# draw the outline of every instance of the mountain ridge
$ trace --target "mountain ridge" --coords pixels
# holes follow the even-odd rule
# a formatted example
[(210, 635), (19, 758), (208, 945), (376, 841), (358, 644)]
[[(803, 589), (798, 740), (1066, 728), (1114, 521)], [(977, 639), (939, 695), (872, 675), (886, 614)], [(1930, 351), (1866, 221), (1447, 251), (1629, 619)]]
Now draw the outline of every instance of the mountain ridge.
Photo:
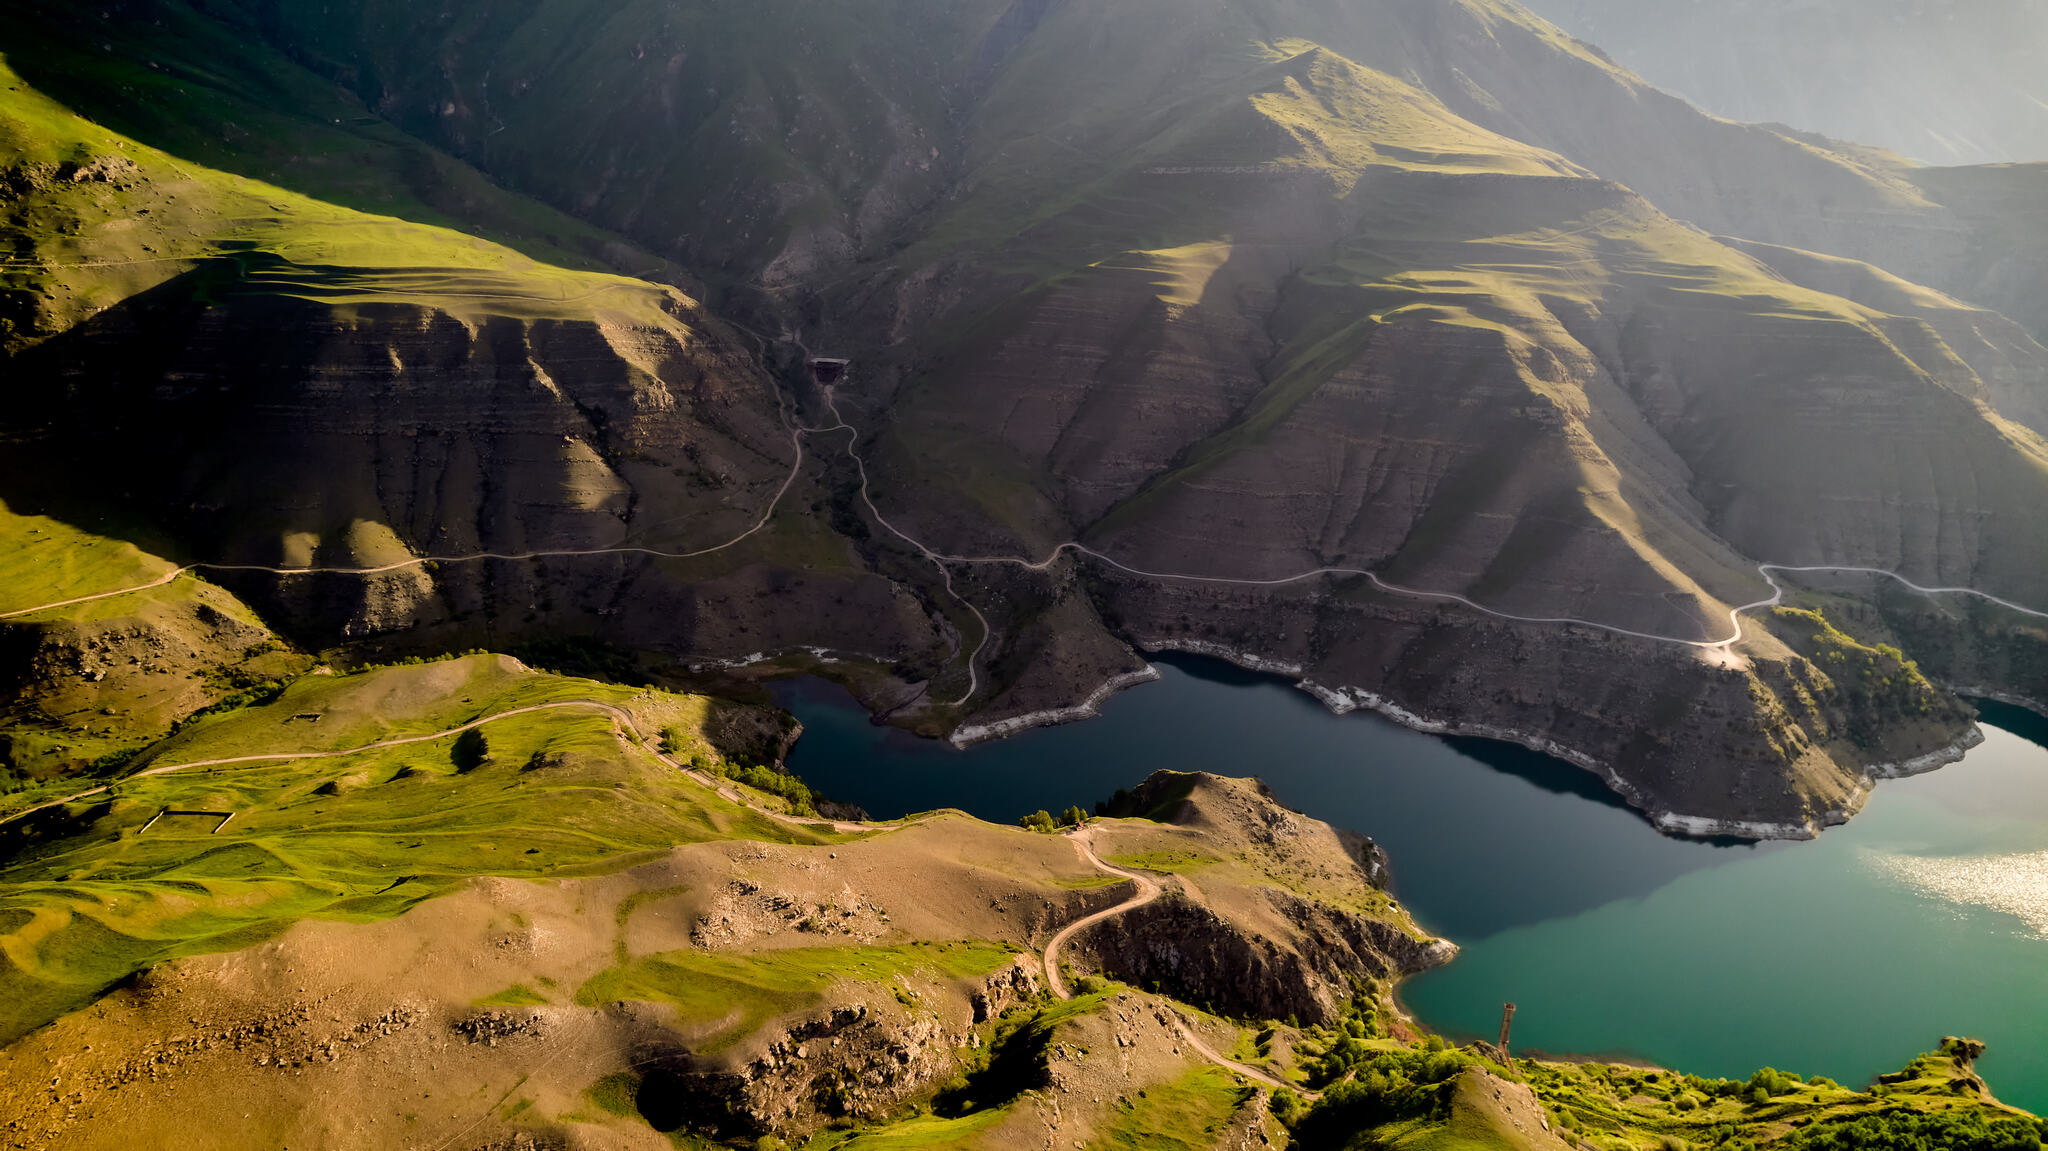
[[(1415, 642), (1452, 610), (1337, 582), (1275, 594), (1215, 589), (1199, 611), (1183, 590), (1082, 567), (947, 571), (846, 504), (850, 460), (812, 436), (787, 483), (789, 422), (829, 425), (790, 343), (746, 334), (764, 321), (855, 360), (834, 389), (888, 522), (937, 553), (1033, 559), (1077, 539), (1137, 569), (1244, 578), (1343, 566), (1531, 618), (1579, 617), (1658, 636), (1716, 632), (1733, 607), (1769, 594), (1756, 563), (1851, 565), (2038, 602), (2042, 532), (2024, 509), (2048, 479), (2041, 426), (2048, 354), (2016, 325), (1837, 254), (1803, 256), (1785, 247), (1872, 218), (1924, 236), (1945, 212), (1893, 161), (1703, 117), (1508, 5), (1390, 0), (1345, 13), (1278, 4), (1217, 5), (1162, 23), (1148, 7), (1101, 16), (1037, 3), (955, 10), (914, 47), (815, 29), (787, 55), (742, 37), (699, 103), (667, 78), (720, 24), (614, 16), (535, 64), (548, 9), (504, 10), (429, 36), (397, 35), (418, 16), (372, 4), (330, 13), (135, 0), (121, 10), (183, 31), (147, 43), (149, 73), (199, 77), (185, 52), (230, 30), (268, 38), (248, 79), (135, 83), (226, 129), (257, 91), (319, 92), (302, 63), (341, 81), (342, 94), (521, 188), (548, 90), (610, 52), (625, 107), (651, 100), (682, 142), (683, 155), (737, 180), (680, 215), (698, 240), (660, 240), (608, 175), (578, 210), (657, 249), (648, 260), (708, 258), (707, 293), (732, 307), (732, 328), (674, 288), (613, 279), (505, 300), (481, 270), (366, 277), (256, 230), (156, 303), (121, 306), (16, 357), (34, 376), (96, 380), (31, 423), (57, 453), (108, 403), (146, 413), (126, 474), (174, 477), (151, 514), (191, 557), (344, 567), (408, 555), (565, 550), (642, 542), (676, 552), (728, 538), (795, 482), (787, 516), (717, 561), (416, 567), (366, 589), (249, 572), (231, 582), (307, 644), (442, 645), (591, 630), (694, 666), (819, 646), (866, 653), (897, 671), (860, 681), (872, 704), (927, 732), (1062, 710), (1143, 665), (1133, 645), (1219, 645), (1464, 727), (1582, 733), (1561, 743), (1667, 814), (1717, 755), (1775, 757), (1788, 795), (1684, 814), (1803, 829), (1853, 811), (1864, 769), (1953, 747), (1961, 729), (1914, 731), (1872, 753), (1810, 738), (1834, 727), (1768, 668), (1802, 662), (1762, 626), (1747, 629), (1740, 690), (1711, 663), (1671, 662), (1626, 638), (1482, 619), (1572, 667), (1494, 724), (1468, 685), (1515, 674), (1455, 645)], [(1674, 699), (1707, 693), (1747, 718), (1682, 763), (1631, 736), (1610, 680), (1637, 659), (1660, 668)], [(220, 161), (332, 186), (333, 167), (225, 132)], [(843, 67), (860, 79), (843, 118), (772, 136)], [(503, 49), (525, 104), (462, 88), (474, 60)], [(231, 459), (215, 436), (247, 412), (275, 411), (255, 440), (290, 446)], [(578, 137), (614, 170), (635, 156), (609, 121)], [(343, 125), (375, 158), (419, 153), (375, 125)], [(291, 492), (293, 508), (219, 515), (247, 490)], [(502, 189), (477, 200), (482, 220), (537, 219)], [(920, 51), (943, 70), (919, 103), (900, 100)], [(281, 324), (323, 342), (246, 340), (242, 327)], [(642, 301), (624, 327), (580, 291)], [(790, 230), (715, 222), (743, 202)], [(1102, 65), (1149, 27), (1170, 30), (1113, 69)], [(138, 126), (141, 106), (117, 90), (94, 98)], [(1806, 731), (1793, 745), (1761, 737), (1782, 714)], [(1541, 111), (1564, 97), (1599, 111), (1576, 122)], [(821, 588), (793, 612), (765, 606), (806, 582)], [(121, 362), (141, 331), (168, 359)], [(641, 195), (677, 197), (698, 186), (648, 179)], [(1724, 243), (1698, 226), (1763, 220)], [(586, 235), (581, 250), (620, 256), (629, 245)], [(737, 144), (703, 135), (719, 108)], [(2001, 625), (1978, 645), (2033, 642)], [(66, 43), (50, 14), (26, 34)], [(1706, 170), (1777, 173), (1702, 184)], [(264, 378), (304, 381), (262, 401)]]

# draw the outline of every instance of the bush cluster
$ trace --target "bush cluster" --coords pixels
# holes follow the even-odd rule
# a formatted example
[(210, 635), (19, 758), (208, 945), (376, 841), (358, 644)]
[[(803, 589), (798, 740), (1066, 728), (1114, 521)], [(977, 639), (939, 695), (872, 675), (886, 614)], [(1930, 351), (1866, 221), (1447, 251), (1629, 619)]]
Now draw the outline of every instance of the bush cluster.
[(1463, 1070), (1480, 1062), (1477, 1056), (1446, 1045), (1436, 1036), (1427, 1044), (1392, 1050), (1365, 1050), (1351, 1068), (1351, 1078), (1327, 1088), (1313, 1106), (1297, 1114), (1292, 1129), (1296, 1144), (1304, 1148), (1343, 1147), (1356, 1133), (1391, 1122), (1421, 1118), (1446, 1118), (1453, 1084)]
[(452, 661), (489, 653), (484, 648), (472, 648), (459, 651), (452, 651), (430, 655), (413, 655), (385, 662), (364, 663), (347, 669), (343, 674), (352, 676), (365, 674), (387, 668), (421, 666)]
[(671, 725), (660, 732), (658, 746), (662, 754), (679, 759), (685, 758), (691, 768), (709, 775), (727, 779), (782, 798), (790, 803), (792, 812), (799, 815), (817, 816), (820, 796), (799, 777), (778, 767), (724, 759), (697, 746), (697, 741)]
[[(1363, 989), (1347, 1005), (1343, 1016), (1330, 1028), (1311, 1028), (1296, 1047), (1296, 1054), (1311, 1086), (1318, 1087), (1336, 1081), (1365, 1061), (1372, 1051), (1364, 1042), (1380, 1033), (1377, 1012)], [(1431, 1042), (1441, 1047), (1443, 1040), (1434, 1037)]]
[(2048, 1140), (2048, 1120), (2014, 1116), (1997, 1116), (1981, 1109), (1923, 1112), (1902, 1108), (1874, 1116), (1793, 1131), (1780, 1146), (1787, 1151), (1958, 1151), (2039, 1151)]
[(1019, 821), (1019, 825), (1027, 829), (1049, 834), (1058, 832), (1064, 828), (1083, 826), (1090, 817), (1079, 806), (1070, 806), (1057, 817), (1043, 809), (1022, 817)]
[(249, 707), (267, 704), (281, 696), (288, 684), (283, 680), (264, 679), (232, 692), (211, 705), (200, 709), (175, 722), (170, 726), (169, 734), (175, 734), (207, 717)]
[(797, 776), (773, 767), (738, 763), (731, 763), (712, 768), (714, 772), (749, 787), (781, 797), (789, 802), (795, 814), (817, 816), (817, 794)]
[(1743, 1089), (1743, 1097), (1753, 1104), (1767, 1103), (1773, 1097), (1789, 1094), (1804, 1084), (1804, 1080), (1797, 1074), (1764, 1067), (1754, 1073)]

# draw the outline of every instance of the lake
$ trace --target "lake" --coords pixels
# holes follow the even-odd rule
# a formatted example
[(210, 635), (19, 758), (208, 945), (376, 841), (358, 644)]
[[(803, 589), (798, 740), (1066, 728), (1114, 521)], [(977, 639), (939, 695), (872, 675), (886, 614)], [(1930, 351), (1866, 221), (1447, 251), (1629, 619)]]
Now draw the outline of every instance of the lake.
[(1164, 678), (1116, 695), (1096, 719), (961, 751), (873, 724), (842, 689), (815, 679), (779, 683), (776, 694), (807, 726), (788, 764), (821, 792), (885, 817), (950, 806), (996, 822), (1097, 801), (1161, 768), (1262, 777), (1288, 806), (1371, 836), (1391, 853), (1395, 891), (1421, 923), (1464, 948), (1456, 962), (1404, 984), (1403, 999), (1426, 1024), (1458, 1037), (1492, 1035), (1504, 1000), (1517, 1001), (1516, 1049), (1635, 1057), (1705, 1075), (1744, 1077), (1763, 1064), (1858, 1084), (1899, 1066), (1946, 1034), (1973, 1034), (1991, 1045), (1980, 1069), (2007, 1103), (2048, 1111), (2048, 723), (2020, 710), (1987, 704), (1986, 741), (1962, 762), (1925, 777), (1882, 783), (1861, 816), (1811, 843), (1698, 842), (1665, 838), (1580, 768), (1506, 744), (1422, 735), (1371, 715), (1335, 716), (1291, 686), (1216, 662), (1174, 657), (1155, 661)]

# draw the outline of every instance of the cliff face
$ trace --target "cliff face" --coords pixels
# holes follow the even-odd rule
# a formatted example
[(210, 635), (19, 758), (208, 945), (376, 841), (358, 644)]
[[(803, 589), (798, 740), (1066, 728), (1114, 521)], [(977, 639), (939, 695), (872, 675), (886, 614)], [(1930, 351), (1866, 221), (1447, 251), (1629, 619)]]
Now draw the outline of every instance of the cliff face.
[[(22, 370), (67, 384), (38, 441), (52, 453), (90, 433), (110, 453), (92, 483), (169, 524), (193, 555), (227, 567), (216, 573), (312, 646), (424, 627), (443, 635), (630, 629), (637, 644), (704, 659), (813, 645), (892, 655), (936, 642), (917, 603), (855, 569), (847, 544), (822, 531), (811, 610), (796, 617), (716, 606), (722, 597), (760, 598), (794, 579), (775, 546), (723, 548), (768, 518), (799, 467), (799, 446), (761, 369), (677, 294), (642, 316), (596, 309), (586, 318), (462, 314), (419, 302), (334, 303), (288, 295), (210, 293), (206, 268), (47, 341), (19, 359)], [(306, 568), (383, 569), (368, 575), (289, 575)], [(862, 613), (836, 613), (833, 602), (861, 603)], [(158, 349), (159, 356), (138, 360), (136, 345)]]
[(1162, 898), (1090, 928), (1075, 943), (1102, 971), (1120, 980), (1166, 989), (1175, 997), (1236, 1018), (1295, 1018), (1314, 1026), (1337, 1022), (1354, 997), (1449, 961), (1458, 949), (1448, 941), (1430, 938), (1408, 922), (1384, 892), (1385, 863), (1376, 845), (1282, 807), (1261, 782), (1160, 770), (1112, 805), (1111, 816), (1144, 816), (1160, 826), (1112, 820), (1089, 832), (1097, 854), (1141, 867), (1163, 866), (1153, 861), (1194, 859), (1176, 866)]
[[(1134, 1099), (1201, 1071), (1246, 1102), (1215, 1061), (1240, 1035), (1156, 993), (1068, 981), (1079, 994), (1050, 999), (1044, 950), (1064, 927), (1131, 901), (1136, 884), (1103, 868), (1081, 846), (1146, 868), (1204, 914), (1184, 935), (1149, 933), (1148, 954), (1174, 957), (1159, 981), (1199, 994), (1231, 974), (1213, 962), (1244, 952), (1294, 955), (1317, 1019), (1399, 970), (1447, 955), (1372, 883), (1384, 868), (1376, 852), (1274, 802), (1256, 782), (1162, 774), (1137, 791), (1178, 805), (1176, 820), (1095, 819), (1080, 841), (940, 812), (886, 824), (827, 823), (737, 803), (731, 782), (679, 768), (631, 732), (660, 730), (700, 763), (751, 762), (780, 723), (770, 709), (548, 676), (497, 655), (304, 678), (279, 699), (187, 728), (158, 756), (197, 765), (252, 749), (335, 748), (242, 771), (170, 770), (0, 827), (10, 859), (4, 975), (11, 994), (0, 1052), (0, 1121), (29, 1143), (98, 1148), (177, 1143), (202, 1101), (255, 1084), (225, 1144), (399, 1147), (427, 1139), (467, 1146), (647, 1146), (692, 1140), (802, 1142), (824, 1131), (936, 1113), (992, 1148), (1041, 1145), (1050, 1129), (1085, 1139), (1108, 1132)], [(453, 763), (447, 724), (491, 714), (484, 762)], [(1286, 1044), (1256, 1057), (1263, 1074), (1284, 1074)], [(181, 819), (232, 802), (232, 823)]]
[[(415, 649), (576, 633), (706, 666), (811, 647), (863, 655), (862, 692), (924, 731), (969, 736), (1086, 714), (1103, 686), (1143, 673), (1134, 646), (1214, 650), (1305, 678), (1333, 701), (1548, 747), (1592, 768), (1667, 824), (1802, 833), (1855, 809), (1868, 771), (1952, 749), (1968, 732), (1957, 715), (1851, 747), (1803, 691), (1808, 660), (1733, 610), (1773, 594), (1757, 563), (1855, 565), (2047, 604), (2048, 358), (2023, 312), (2038, 252), (2002, 240), (2001, 211), (2027, 199), (2030, 172), (1921, 173), (1882, 153), (1706, 116), (1519, 9), (1482, 0), (1377, 0), (1363, 4), (899, 5), (889, 22), (789, 8), (627, 8), (566, 28), (550, 10), (136, 2), (121, 10), (183, 31), (144, 44), (105, 24), (104, 46), (188, 75), (207, 26), (247, 38), (253, 62), (212, 97), (166, 82), (181, 128), (54, 70), (47, 83), (163, 139), (219, 125), (221, 159), (304, 188), (334, 183), (327, 160), (282, 159), (235, 134), (268, 82), (361, 107), (501, 182), (476, 211), (503, 222), (522, 192), (702, 271), (722, 307), (790, 340), (737, 334), (678, 288), (546, 266), (493, 245), (186, 168), (94, 127), (22, 156), (11, 245), (40, 263), (8, 298), (42, 475), (91, 433), (119, 449), (72, 494), (97, 507), (144, 492), (156, 527), (194, 555), (272, 566), (396, 567), (370, 575), (222, 574), (309, 646), (347, 639)], [(790, 355), (804, 347), (854, 357), (828, 408)], [(620, 548), (649, 553), (415, 564), (414, 558)], [(1999, 649), (2013, 621), (1986, 617), (1953, 643)], [(40, 7), (26, 43), (70, 44), (78, 34)], [(943, 554), (1014, 563), (937, 564), (898, 531)], [(1076, 539), (1098, 554), (1030, 566)], [(44, 103), (16, 135), (50, 137)]]
[[(2048, 454), (2034, 426), (2048, 385), (2048, 354), (2014, 322), (1853, 261), (1745, 241), (1713, 241), (1563, 158), (1466, 124), (1456, 172), (1393, 149), (1396, 129), (1445, 106), (1320, 47), (1251, 68), (1239, 78), (1247, 99), (1150, 137), (1130, 161), (1002, 247), (998, 264), (1075, 253), (1031, 288), (934, 269), (951, 291), (898, 298), (897, 309), (935, 308), (931, 317), (892, 325), (965, 333), (927, 361), (913, 345), (883, 355), (905, 381), (877, 446), (879, 499), (914, 532), (955, 553), (1037, 556), (1072, 535), (1148, 578), (1081, 560), (1117, 633), (1146, 646), (1229, 653), (1431, 727), (1521, 739), (1589, 765), (1667, 825), (1803, 835), (1856, 809), (1866, 770), (1954, 748), (1969, 724), (1958, 712), (1879, 751), (1828, 742), (1829, 721), (1800, 696), (1804, 659), (1752, 627), (1737, 657), (1568, 625), (1502, 623), (1398, 588), (1463, 596), (1497, 612), (1705, 641), (1730, 635), (1730, 610), (1771, 594), (1753, 561), (1878, 567), (2040, 602), (2044, 540), (2030, 508), (2048, 484)], [(1253, 586), (1327, 568), (1377, 572), (1381, 585), (1341, 573), (1283, 587)], [(983, 493), (1006, 481), (1029, 492), (998, 504)], [(994, 210), (970, 196), (962, 218)], [(1030, 710), (1021, 696), (991, 710)]]
[[(737, 548), (787, 497), (793, 513), (817, 503), (818, 458), (800, 475), (803, 446), (762, 356), (677, 288), (619, 276), (565, 271), (465, 235), (358, 213), (172, 159), (25, 95), (6, 123), (24, 144), (11, 173), (5, 294), (11, 320), (6, 494), (12, 506), (87, 523), (108, 507), (122, 508), (121, 530), (208, 568), (310, 648), (383, 637), (418, 651), (566, 632), (605, 637), (697, 660), (808, 646), (831, 646), (895, 659), (941, 648), (926, 609), (887, 580), (868, 573), (845, 538), (818, 521)], [(467, 558), (623, 548), (640, 551), (493, 561)], [(806, 604), (794, 615), (760, 608), (778, 597)], [(360, 574), (291, 575), (299, 568), (376, 569)]]
[[(114, 309), (41, 346), (21, 366), (72, 382), (66, 400), (119, 444), (123, 483), (151, 476), (161, 505), (186, 512), (186, 530), (212, 554), (251, 563), (346, 566), (390, 559), (351, 526), (374, 523), (420, 551), (443, 554), (605, 546), (646, 527), (643, 516), (678, 534), (734, 535), (764, 508), (795, 460), (768, 387), (735, 348), (701, 341), (678, 319), (668, 327), (639, 327), (623, 316), (562, 320), (503, 315), (467, 319), (430, 306), (395, 302), (346, 308), (289, 296), (195, 301), (202, 284), (174, 282), (160, 289), (168, 299)], [(668, 499), (641, 510), (631, 480), (660, 471), (679, 479)], [(160, 349), (160, 360), (137, 363), (136, 344)]]

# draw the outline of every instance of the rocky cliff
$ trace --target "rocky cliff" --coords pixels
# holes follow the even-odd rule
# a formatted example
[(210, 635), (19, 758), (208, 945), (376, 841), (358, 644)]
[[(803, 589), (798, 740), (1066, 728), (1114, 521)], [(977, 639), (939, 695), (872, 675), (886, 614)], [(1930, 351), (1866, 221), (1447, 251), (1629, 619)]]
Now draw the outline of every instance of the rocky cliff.
[(1357, 996), (1445, 962), (1457, 953), (1454, 944), (1427, 936), (1402, 919), (1384, 889), (1385, 868), (1376, 846), (1282, 807), (1260, 781), (1160, 771), (1108, 807), (1112, 815), (1145, 817), (1158, 824), (1112, 822), (1091, 833), (1097, 853), (1142, 867), (1175, 859), (1168, 890), (1160, 899), (1088, 930), (1076, 943), (1106, 974), (1239, 1018), (1294, 1018), (1316, 1026), (1334, 1024)]
[[(353, 744), (374, 734), (398, 741), (342, 757), (275, 760), (245, 772), (174, 771), (125, 781), (115, 792), (6, 825), (8, 1042), (0, 1045), (0, 1126), (33, 1145), (104, 1147), (178, 1141), (205, 1100), (233, 1090), (239, 1110), (223, 1146), (279, 1144), (650, 1147), (694, 1139), (746, 1144), (919, 1119), (993, 1148), (1119, 1129), (1135, 1101), (1198, 1074), (1217, 1115), (1198, 1124), (1264, 1130), (1265, 1112), (1217, 1060), (1240, 1045), (1240, 1031), (1138, 987), (1082, 981), (1073, 999), (1049, 996), (1044, 951), (1061, 928), (1129, 901), (1135, 884), (1093, 861), (1074, 839), (939, 813), (883, 825), (782, 818), (738, 800), (766, 798), (658, 757), (628, 727), (660, 728), (698, 764), (751, 760), (765, 709), (550, 677), (504, 657), (478, 656), (302, 680), (281, 699), (187, 728), (159, 755), (198, 761), (232, 750)], [(1087, 829), (1094, 849), (1177, 885), (1176, 905), (1201, 914), (1140, 921), (1150, 969), (1126, 972), (1208, 1003), (1267, 1003), (1329, 1021), (1364, 999), (1384, 1005), (1390, 979), (1455, 951), (1423, 933), (1373, 882), (1385, 870), (1375, 850), (1276, 804), (1257, 782), (1162, 773), (1136, 790), (1142, 802), (1171, 805), (1174, 822), (1108, 817)], [(493, 714), (485, 763), (451, 766), (447, 738), (405, 739), (481, 709)], [(1225, 964), (1242, 955), (1277, 955), (1302, 986), (1261, 991)], [(611, 701), (612, 711), (500, 712), (533, 699)], [(1106, 963), (1128, 928), (1114, 916), (1091, 935)], [(230, 803), (232, 824), (179, 823), (187, 809)], [(223, 859), (267, 860), (219, 877)]]
[[(766, 659), (836, 659), (867, 700), (918, 730), (968, 739), (1087, 714), (1105, 687), (1143, 674), (1139, 647), (1218, 651), (1426, 727), (1522, 740), (1591, 767), (1667, 825), (1800, 834), (1853, 812), (1871, 772), (1940, 754), (1968, 737), (1959, 712), (1852, 746), (1808, 698), (1809, 661), (1738, 610), (1774, 594), (1757, 563), (1864, 566), (2042, 605), (2048, 540), (2035, 509), (2048, 494), (2048, 360), (2029, 301), (2039, 255), (2002, 221), (2032, 188), (2030, 170), (1923, 171), (1877, 151), (1707, 116), (1520, 9), (1484, 0), (1380, 0), (1360, 5), (901, 5), (887, 22), (787, 8), (627, 9), (565, 26), (551, 11), (133, 1), (75, 22), (43, 5), (21, 23), (9, 292), (23, 451), (9, 498), (79, 518), (126, 500), (168, 551), (275, 567), (387, 568), (370, 575), (221, 574), (302, 645), (416, 651), (577, 635), (710, 674)], [(361, 197), (322, 156), (282, 155), (244, 127), (273, 90), (300, 121), (328, 108), (395, 204), (413, 204), (412, 148), (488, 184), (465, 210), (506, 244), (363, 215), (304, 192)], [(547, 246), (700, 271), (703, 291), (552, 265), (523, 253)], [(197, 88), (202, 50), (229, 37), (250, 45), (243, 70)], [(1986, 615), (1955, 644), (1992, 651), (2012, 642), (2013, 620)], [(801, 370), (804, 351), (853, 357), (828, 390)], [(115, 450), (79, 479), (66, 459), (89, 433)], [(200, 148), (220, 167), (193, 171), (150, 141)], [(138, 135), (85, 125), (37, 85)], [(163, 74), (142, 87), (106, 71), (125, 58)]]

